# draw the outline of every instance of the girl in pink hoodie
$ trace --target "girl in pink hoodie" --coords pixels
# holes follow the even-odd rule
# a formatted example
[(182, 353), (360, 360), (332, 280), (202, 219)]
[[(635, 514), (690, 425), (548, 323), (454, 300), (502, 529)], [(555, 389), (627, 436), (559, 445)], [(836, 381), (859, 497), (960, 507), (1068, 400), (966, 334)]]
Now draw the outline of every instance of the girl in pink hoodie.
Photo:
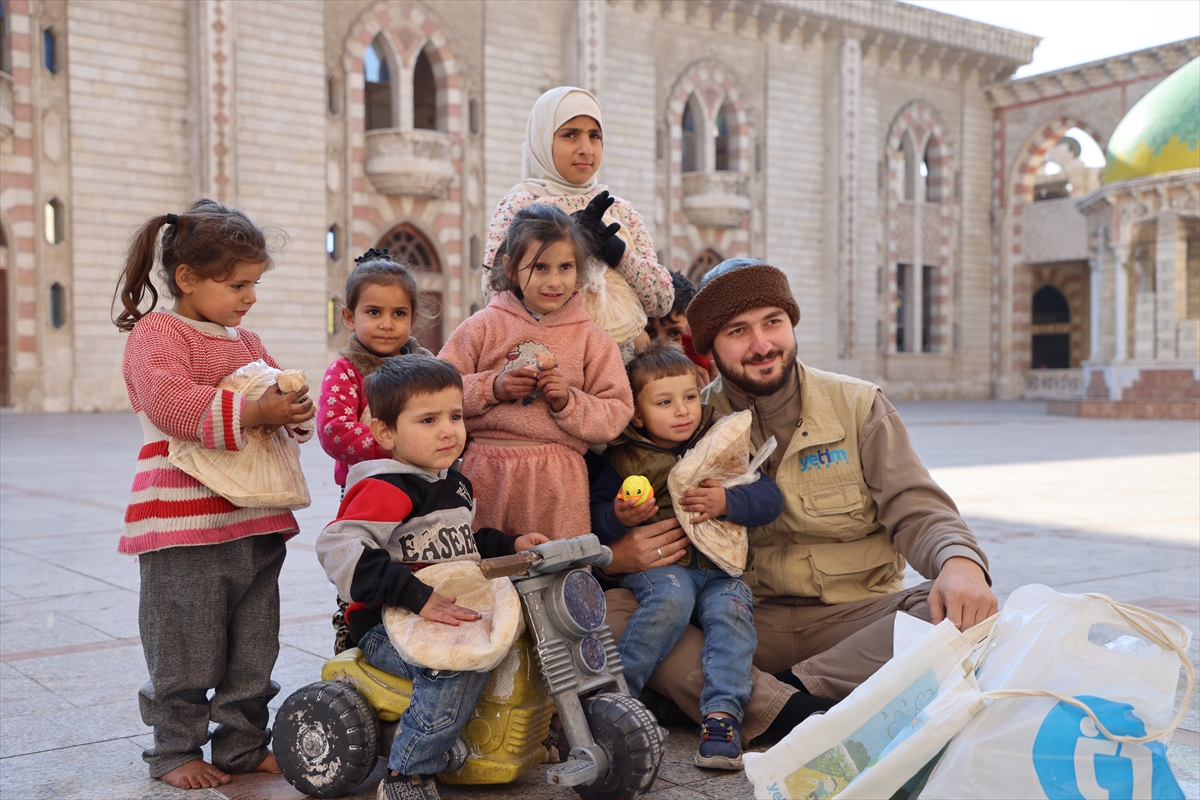
[(491, 274), (492, 303), (460, 324), (438, 356), (463, 373), (465, 426), (472, 440), (463, 457), (463, 473), (472, 481), (478, 502), (474, 525), (498, 528), (513, 536), (540, 532), (556, 540), (590, 533), (589, 488), (583, 454), (591, 444), (607, 443), (622, 431), (633, 415), (632, 395), (617, 345), (604, 329), (591, 320), (576, 289), (583, 284), (587, 245), (573, 220), (555, 205), (537, 204), (519, 211), (513, 218)]

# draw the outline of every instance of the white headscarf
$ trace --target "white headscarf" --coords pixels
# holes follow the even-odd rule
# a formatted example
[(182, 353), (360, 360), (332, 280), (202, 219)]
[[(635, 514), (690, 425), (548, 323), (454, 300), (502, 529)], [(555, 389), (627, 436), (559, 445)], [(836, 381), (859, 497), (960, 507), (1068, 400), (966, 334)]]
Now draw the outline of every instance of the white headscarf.
[(592, 117), (603, 131), (603, 118), (599, 103), (591, 93), (576, 87), (564, 86), (548, 90), (536, 102), (529, 115), (525, 140), (522, 145), (522, 181), (511, 190), (528, 192), (537, 196), (580, 196), (603, 191), (606, 187), (593, 178), (586, 184), (573, 184), (565, 180), (554, 165), (552, 151), (554, 134), (566, 122), (580, 115)]

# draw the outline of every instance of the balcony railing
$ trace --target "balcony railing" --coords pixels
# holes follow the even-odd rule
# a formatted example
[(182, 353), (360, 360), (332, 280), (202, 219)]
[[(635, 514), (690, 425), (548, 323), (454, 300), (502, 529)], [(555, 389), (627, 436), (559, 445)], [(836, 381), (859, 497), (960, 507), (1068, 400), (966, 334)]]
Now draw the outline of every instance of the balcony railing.
[(14, 127), (13, 96), (14, 92), (13, 76), (0, 71), (0, 139), (6, 138), (13, 135)]
[(440, 198), (444, 195), (454, 176), (451, 137), (445, 132), (428, 130), (375, 129), (366, 132), (366, 172), (378, 190), (383, 194)]
[(1024, 382), (1022, 397), (1028, 399), (1075, 398), (1083, 398), (1083, 375), (1081, 369), (1032, 369), (1024, 371)]
[(749, 175), (735, 172), (716, 171), (708, 172), (685, 173), (682, 177), (683, 210), (692, 224), (705, 227), (736, 227), (749, 217), (752, 205), (749, 194)]

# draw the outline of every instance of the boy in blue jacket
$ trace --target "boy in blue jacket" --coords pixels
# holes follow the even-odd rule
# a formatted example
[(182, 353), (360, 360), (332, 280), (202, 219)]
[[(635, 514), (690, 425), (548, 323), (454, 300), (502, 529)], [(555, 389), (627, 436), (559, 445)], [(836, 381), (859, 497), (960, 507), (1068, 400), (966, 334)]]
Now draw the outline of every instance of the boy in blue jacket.
[[(728, 575), (691, 545), (680, 561), (621, 577), (620, 585), (633, 591), (639, 606), (623, 632), (618, 648), (631, 694), (638, 697), (648, 677), (674, 646), (694, 617), (705, 633), (703, 657), (704, 681), (700, 705), (703, 721), (696, 766), (719, 769), (741, 770), (741, 719), (751, 686), (750, 670), (757, 642), (753, 619), (752, 595), (743, 580)], [(626, 365), (636, 408), (629, 428), (605, 450), (603, 467), (591, 486), (592, 530), (605, 542), (615, 541), (633, 527), (676, 516), (666, 484), (672, 466), (712, 428), (715, 409), (701, 403), (695, 366), (678, 345), (658, 339)], [(694, 524), (714, 517), (750, 527), (771, 523), (783, 510), (783, 496), (773, 480), (761, 472), (755, 484), (727, 489), (710, 480), (680, 497), (680, 512), (690, 514)], [(619, 496), (622, 482), (632, 474), (647, 477), (656, 499), (636, 504)]]

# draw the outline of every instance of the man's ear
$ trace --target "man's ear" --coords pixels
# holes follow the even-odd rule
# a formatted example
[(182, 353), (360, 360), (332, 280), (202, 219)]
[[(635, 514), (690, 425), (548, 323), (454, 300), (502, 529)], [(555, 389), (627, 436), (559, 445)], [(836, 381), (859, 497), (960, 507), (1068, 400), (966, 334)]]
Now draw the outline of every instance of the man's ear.
[(372, 418), (369, 423), (372, 434), (380, 447), (386, 450), (391, 451), (395, 449), (395, 438), (394, 433), (388, 426), (378, 419)]

